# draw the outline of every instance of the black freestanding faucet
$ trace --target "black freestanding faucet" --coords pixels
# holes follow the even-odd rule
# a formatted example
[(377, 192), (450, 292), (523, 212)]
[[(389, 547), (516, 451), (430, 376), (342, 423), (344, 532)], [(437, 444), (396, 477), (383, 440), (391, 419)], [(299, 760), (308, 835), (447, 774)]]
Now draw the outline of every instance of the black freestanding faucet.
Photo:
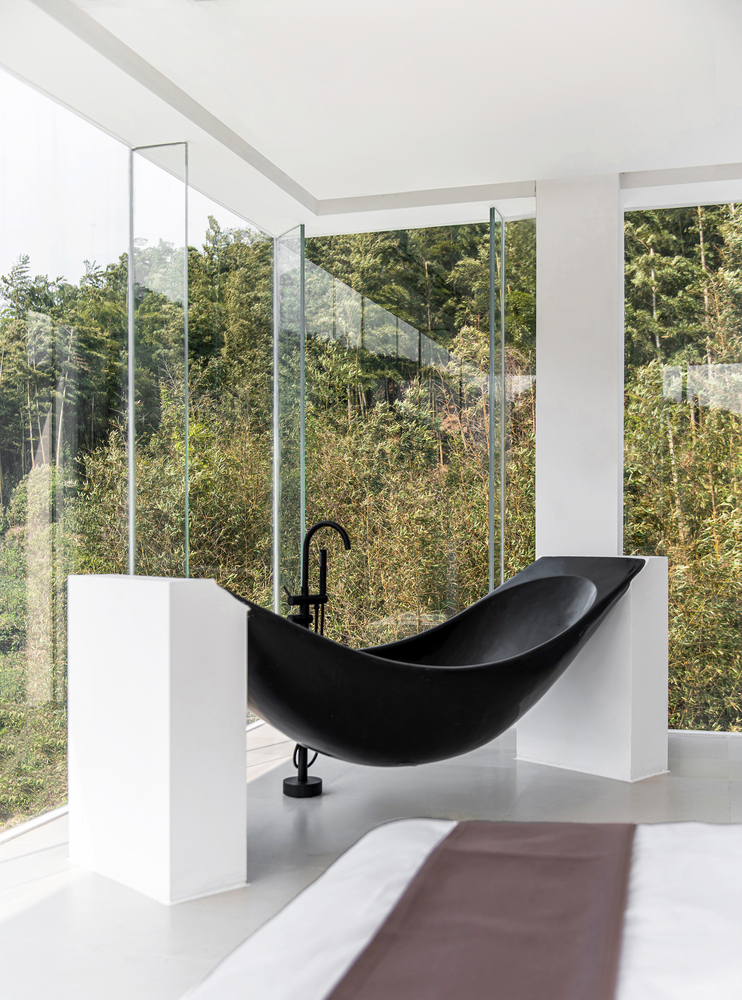
[[(327, 581), (327, 551), (323, 547), (319, 554), (319, 594), (309, 594), (309, 544), (315, 532), (322, 528), (329, 527), (341, 534), (346, 552), (351, 548), (351, 541), (345, 529), (335, 521), (323, 520), (313, 525), (307, 532), (303, 543), (301, 593), (293, 596), (284, 586), (289, 607), (298, 606), (300, 612), (287, 616), (294, 623), (309, 629), (314, 623), (314, 631), (324, 635), (325, 608), (328, 598), (326, 587)], [(293, 797), (312, 797), (322, 794), (322, 778), (307, 775), (308, 768), (317, 758), (316, 752), (311, 762), (308, 762), (308, 748), (298, 743), (294, 749), (293, 761), (298, 771), (297, 776), (284, 779), (283, 787), (284, 794)], [(313, 606), (314, 616), (309, 612)]]
[[(345, 529), (335, 521), (323, 520), (313, 525), (306, 533), (303, 544), (301, 594), (292, 596), (285, 587), (289, 607), (298, 606), (300, 610), (298, 614), (290, 614), (288, 619), (309, 629), (313, 623), (315, 632), (324, 633), (324, 606), (329, 599), (326, 591), (327, 571), (327, 552), (324, 548), (320, 550), (319, 562), (320, 566), (320, 579), (319, 594), (309, 595), (308, 577), (309, 573), (309, 546), (314, 533), (322, 528), (327, 527), (334, 529), (341, 535), (346, 551), (351, 548), (350, 539)], [(314, 617), (309, 611), (314, 606)]]

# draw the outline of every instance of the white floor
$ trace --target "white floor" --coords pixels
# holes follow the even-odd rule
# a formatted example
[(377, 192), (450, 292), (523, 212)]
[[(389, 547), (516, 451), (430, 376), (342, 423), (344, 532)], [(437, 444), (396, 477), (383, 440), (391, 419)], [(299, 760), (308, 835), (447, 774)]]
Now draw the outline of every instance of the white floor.
[(511, 733), (480, 750), (448, 762), (416, 768), (374, 770), (320, 757), (313, 770), (325, 779), (325, 795), (313, 800), (291, 800), (281, 794), (282, 777), (293, 772), (289, 759), (294, 746), (266, 724), (248, 732), (249, 829), (248, 868), (250, 883), (247, 888), (172, 907), (164, 907), (107, 879), (78, 868), (67, 861), (66, 818), (56, 820), (0, 845), (0, 998), (10, 1000), (177, 1000), (230, 950), (322, 872), (343, 851), (371, 828), (390, 819), (417, 816), (522, 820), (638, 821), (700, 820), (717, 823), (742, 822), (742, 734), (670, 733), (670, 774), (631, 785), (515, 760)]

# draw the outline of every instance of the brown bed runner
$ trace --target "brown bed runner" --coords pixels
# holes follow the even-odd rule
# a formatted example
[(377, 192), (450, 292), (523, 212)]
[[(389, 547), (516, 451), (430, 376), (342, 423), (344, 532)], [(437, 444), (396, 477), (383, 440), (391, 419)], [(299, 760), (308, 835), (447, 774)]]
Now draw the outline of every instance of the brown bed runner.
[(614, 995), (634, 828), (630, 824), (498, 823), (471, 821), (459, 823), (430, 854), (379, 931), (326, 1000), (595, 1000), (612, 1000)]

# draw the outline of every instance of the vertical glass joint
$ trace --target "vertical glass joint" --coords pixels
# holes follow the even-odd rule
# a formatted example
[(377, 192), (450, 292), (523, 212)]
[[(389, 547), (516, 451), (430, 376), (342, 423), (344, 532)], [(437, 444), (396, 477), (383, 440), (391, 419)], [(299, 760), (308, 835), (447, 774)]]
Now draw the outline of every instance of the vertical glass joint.
[(493, 206), (490, 210), (489, 255), (489, 491), (488, 504), (489, 590), (493, 591), (505, 581), (506, 468), (506, 382), (505, 359), (505, 258), (504, 220)]

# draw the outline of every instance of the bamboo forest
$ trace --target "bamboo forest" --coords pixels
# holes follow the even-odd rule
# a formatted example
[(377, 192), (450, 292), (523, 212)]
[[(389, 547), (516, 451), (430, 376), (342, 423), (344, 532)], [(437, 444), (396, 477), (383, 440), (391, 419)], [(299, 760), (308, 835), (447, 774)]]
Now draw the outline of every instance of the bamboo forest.
[[(326, 634), (353, 647), (387, 641), (430, 626), (481, 598), (488, 590), (490, 289), (490, 228), (487, 224), (306, 239), (306, 524), (328, 517), (343, 524), (354, 542), (350, 553), (328, 536), (330, 605)], [(91, 262), (78, 284), (36, 273), (25, 255), (0, 280), (0, 828), (66, 800), (66, 578), (69, 573), (127, 573), (127, 256), (103, 268)], [(740, 632), (742, 556), (742, 209), (723, 206), (629, 213), (625, 225), (625, 554), (667, 555), (670, 567), (670, 727), (679, 729), (742, 730)], [(223, 229), (213, 217), (201, 245), (188, 247), (188, 450), (184, 417), (183, 301), (163, 291), (184, 253), (168, 242), (136, 247), (142, 273), (159, 277), (136, 284), (136, 569), (150, 575), (183, 575), (186, 555), (191, 576), (209, 577), (261, 605), (272, 606), (273, 241), (252, 229)], [(494, 527), (503, 541), (506, 579), (534, 559), (536, 336), (536, 226), (532, 219), (505, 226), (505, 522)], [(336, 332), (342, 295), (346, 312), (360, 308), (365, 337)], [(188, 552), (184, 549), (185, 457), (188, 461)], [(416, 353), (400, 349), (401, 335), (416, 337)], [(388, 322), (394, 324), (395, 350), (389, 346)]]

